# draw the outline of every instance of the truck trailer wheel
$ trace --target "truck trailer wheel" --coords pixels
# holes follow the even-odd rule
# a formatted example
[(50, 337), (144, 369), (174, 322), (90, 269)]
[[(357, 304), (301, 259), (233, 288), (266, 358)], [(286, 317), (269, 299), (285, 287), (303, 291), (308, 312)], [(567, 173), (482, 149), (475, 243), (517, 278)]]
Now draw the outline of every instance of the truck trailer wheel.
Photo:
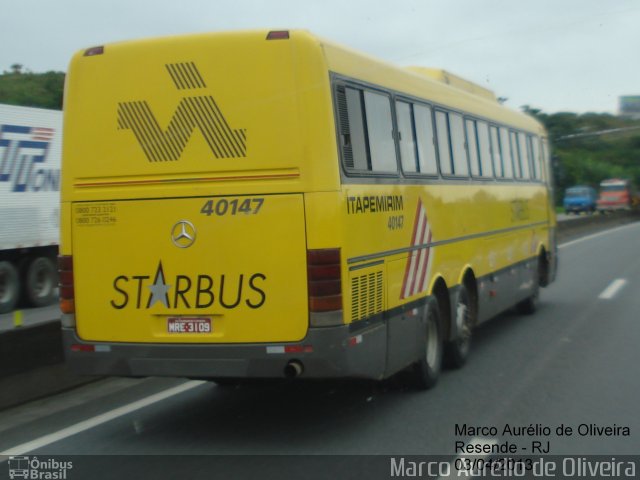
[(0, 314), (9, 312), (13, 310), (18, 300), (20, 291), (19, 284), (19, 279), (18, 272), (14, 265), (8, 261), (0, 261)]
[(24, 280), (24, 290), (26, 299), (29, 304), (34, 307), (41, 307), (51, 304), (55, 299), (55, 291), (57, 280), (57, 274), (53, 262), (49, 257), (36, 257), (31, 260), (26, 270), (26, 274)]

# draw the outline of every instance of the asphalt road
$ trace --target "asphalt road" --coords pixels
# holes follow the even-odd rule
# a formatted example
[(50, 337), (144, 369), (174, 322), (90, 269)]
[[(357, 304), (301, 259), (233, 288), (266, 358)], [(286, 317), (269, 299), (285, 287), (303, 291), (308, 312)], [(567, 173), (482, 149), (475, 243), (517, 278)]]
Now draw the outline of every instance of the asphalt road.
[[(0, 455), (165, 455), (423, 455), (427, 454), (460, 455), (457, 445), (514, 445), (520, 454), (538, 453), (531, 448), (536, 440), (553, 455), (640, 455), (640, 321), (640, 254), (640, 222), (566, 243), (560, 249), (560, 267), (558, 281), (543, 291), (539, 310), (529, 317), (506, 313), (476, 329), (471, 360), (462, 370), (445, 371), (435, 389), (424, 393), (403, 388), (401, 378), (383, 383), (360, 382), (304, 383), (258, 387), (222, 388), (214, 384), (172, 379), (106, 379), (54, 397), (0, 412)], [(197, 462), (186, 465), (185, 478), (196, 477)], [(515, 434), (520, 427), (532, 427), (534, 432)], [(255, 464), (257, 479), (261, 467), (259, 462)]]

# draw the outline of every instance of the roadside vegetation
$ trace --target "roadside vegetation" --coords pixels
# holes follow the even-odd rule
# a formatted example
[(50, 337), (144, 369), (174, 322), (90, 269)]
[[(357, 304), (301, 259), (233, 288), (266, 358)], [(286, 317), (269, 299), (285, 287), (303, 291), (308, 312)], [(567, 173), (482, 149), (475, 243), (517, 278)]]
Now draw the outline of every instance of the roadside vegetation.
[(4, 71), (0, 76), (0, 103), (4, 104), (62, 110), (63, 98), (63, 93), (65, 74), (61, 72), (34, 73), (24, 69), (23, 65), (17, 64), (13, 64), (9, 71)]
[(539, 119), (546, 126), (552, 145), (552, 153), (554, 160), (554, 173), (556, 184), (556, 200), (559, 205), (565, 188), (576, 185), (588, 185), (597, 189), (600, 182), (608, 178), (627, 178), (632, 180), (636, 186), (640, 186), (640, 121), (627, 119), (608, 114), (596, 113), (579, 114), (567, 112), (549, 114), (524, 106), (523, 110)]

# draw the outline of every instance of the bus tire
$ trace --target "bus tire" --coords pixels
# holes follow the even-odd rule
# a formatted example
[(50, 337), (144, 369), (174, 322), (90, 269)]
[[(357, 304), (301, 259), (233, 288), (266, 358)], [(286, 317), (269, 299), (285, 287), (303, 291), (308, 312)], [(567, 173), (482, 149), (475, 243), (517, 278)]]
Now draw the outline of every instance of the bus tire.
[(533, 314), (537, 310), (538, 298), (538, 293), (535, 294), (516, 304), (516, 309), (517, 313), (525, 315), (529, 315)]
[(55, 299), (57, 279), (56, 269), (53, 262), (50, 258), (43, 256), (32, 258), (27, 267), (24, 277), (24, 292), (26, 300), (32, 307), (42, 307), (53, 303)]
[(13, 310), (18, 301), (20, 293), (20, 287), (18, 271), (11, 262), (4, 260), (0, 262), (0, 314), (9, 312)]
[(451, 341), (447, 343), (445, 351), (447, 365), (453, 368), (461, 368), (467, 361), (470, 353), (475, 314), (473, 310), (470, 294), (465, 284), (461, 284), (457, 291), (453, 308), (453, 320), (456, 325), (457, 337)]
[(516, 304), (515, 308), (517, 313), (525, 315), (532, 315), (537, 309), (540, 291), (540, 286), (548, 284), (548, 265), (544, 253), (542, 253), (536, 263), (536, 277), (533, 279), (534, 283), (533, 291), (530, 296)]
[(415, 387), (421, 390), (430, 389), (436, 384), (440, 374), (442, 365), (443, 348), (442, 327), (440, 312), (437, 301), (432, 298), (426, 304), (424, 318), (424, 325), (421, 326), (422, 330), (422, 342), (420, 359), (413, 365), (413, 382)]

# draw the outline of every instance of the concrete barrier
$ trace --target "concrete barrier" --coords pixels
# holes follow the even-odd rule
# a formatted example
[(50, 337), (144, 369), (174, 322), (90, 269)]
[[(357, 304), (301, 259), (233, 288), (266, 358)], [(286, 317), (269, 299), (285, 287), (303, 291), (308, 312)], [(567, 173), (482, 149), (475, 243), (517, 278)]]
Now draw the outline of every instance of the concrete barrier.
[(601, 215), (603, 214), (584, 215), (577, 218), (573, 218), (558, 222), (558, 241), (561, 242), (599, 231), (634, 222), (640, 221), (640, 211), (619, 211)]
[(16, 328), (3, 332), (0, 336), (0, 377), (23, 372), (37, 367), (59, 363), (63, 361), (63, 357), (60, 320), (53, 321), (36, 325)]
[(96, 380), (101, 377), (79, 376), (69, 371), (64, 363), (61, 334), (61, 326), (59, 320), (52, 321), (5, 331), (0, 334), (0, 410), (20, 405), (33, 400), (50, 396)]

